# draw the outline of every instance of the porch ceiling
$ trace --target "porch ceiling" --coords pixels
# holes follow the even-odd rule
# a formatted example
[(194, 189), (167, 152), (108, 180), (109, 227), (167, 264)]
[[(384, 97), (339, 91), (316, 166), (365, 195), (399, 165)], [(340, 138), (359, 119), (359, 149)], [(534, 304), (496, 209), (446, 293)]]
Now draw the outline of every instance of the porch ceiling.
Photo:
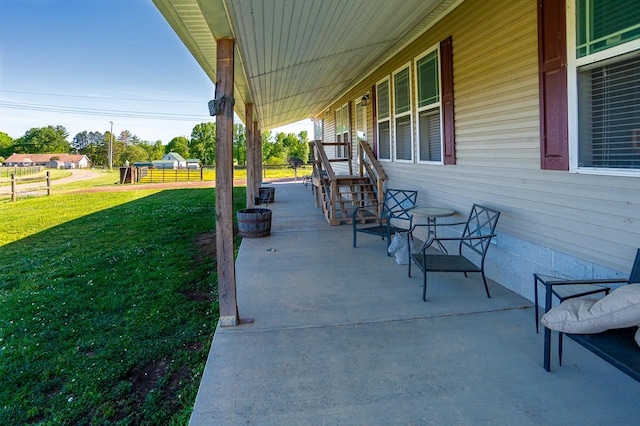
[(264, 130), (318, 115), (329, 106), (331, 102), (360, 81), (366, 74), (436, 22), (462, 0), (270, 0), (153, 0), (162, 14), (212, 80), (216, 82), (216, 39), (233, 37), (236, 41), (235, 94), (235, 111), (244, 121), (246, 103), (253, 103), (255, 118)]

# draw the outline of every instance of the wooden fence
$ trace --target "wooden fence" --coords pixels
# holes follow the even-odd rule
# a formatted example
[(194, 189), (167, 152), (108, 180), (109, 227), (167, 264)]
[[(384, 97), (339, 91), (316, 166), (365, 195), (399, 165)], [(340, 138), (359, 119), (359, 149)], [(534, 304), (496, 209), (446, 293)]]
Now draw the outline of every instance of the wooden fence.
[[(46, 191), (46, 195), (51, 195), (51, 185), (50, 172), (46, 171), (46, 186), (42, 186), (42, 182), (28, 177), (18, 178), (15, 174), (11, 174), (11, 201), (15, 202), (18, 195), (35, 195)], [(22, 189), (19, 185), (23, 185)]]

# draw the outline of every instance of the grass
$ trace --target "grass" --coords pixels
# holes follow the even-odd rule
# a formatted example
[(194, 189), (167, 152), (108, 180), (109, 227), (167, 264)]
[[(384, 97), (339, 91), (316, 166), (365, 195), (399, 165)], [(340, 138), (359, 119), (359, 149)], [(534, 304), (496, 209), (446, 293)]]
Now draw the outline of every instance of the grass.
[[(0, 299), (0, 424), (94, 425), (107, 424), (187, 424), (191, 412), (218, 317), (215, 251), (215, 189), (176, 189), (172, 190), (145, 190), (105, 193), (55, 194), (51, 196), (22, 199), (15, 203), (0, 199)], [(244, 188), (235, 188), (236, 210), (244, 207)]]

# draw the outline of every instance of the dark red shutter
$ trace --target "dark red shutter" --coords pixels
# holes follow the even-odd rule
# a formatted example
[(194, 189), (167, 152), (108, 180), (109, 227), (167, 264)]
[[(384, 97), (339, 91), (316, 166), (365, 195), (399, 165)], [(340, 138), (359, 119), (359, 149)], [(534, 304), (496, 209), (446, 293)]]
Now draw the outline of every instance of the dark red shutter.
[(442, 103), (444, 148), (444, 164), (456, 164), (455, 145), (454, 107), (453, 65), (452, 38), (451, 36), (440, 43), (441, 88)]
[(540, 109), (541, 169), (562, 170), (568, 170), (568, 129), (567, 106), (567, 68), (565, 0), (538, 0), (538, 32)]

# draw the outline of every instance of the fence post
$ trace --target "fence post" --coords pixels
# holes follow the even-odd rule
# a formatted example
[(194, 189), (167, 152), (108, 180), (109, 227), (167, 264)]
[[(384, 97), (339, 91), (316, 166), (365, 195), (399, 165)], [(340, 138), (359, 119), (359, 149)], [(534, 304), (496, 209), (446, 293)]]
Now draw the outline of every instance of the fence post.
[(15, 202), (16, 200), (16, 177), (15, 173), (12, 173), (11, 176), (11, 198), (12, 202)]
[(50, 196), (51, 194), (51, 184), (50, 175), (50, 171), (47, 171), (46, 173), (47, 191), (47, 195)]
[(200, 181), (203, 181), (203, 173), (204, 167), (202, 167), (204, 166), (200, 167)]

